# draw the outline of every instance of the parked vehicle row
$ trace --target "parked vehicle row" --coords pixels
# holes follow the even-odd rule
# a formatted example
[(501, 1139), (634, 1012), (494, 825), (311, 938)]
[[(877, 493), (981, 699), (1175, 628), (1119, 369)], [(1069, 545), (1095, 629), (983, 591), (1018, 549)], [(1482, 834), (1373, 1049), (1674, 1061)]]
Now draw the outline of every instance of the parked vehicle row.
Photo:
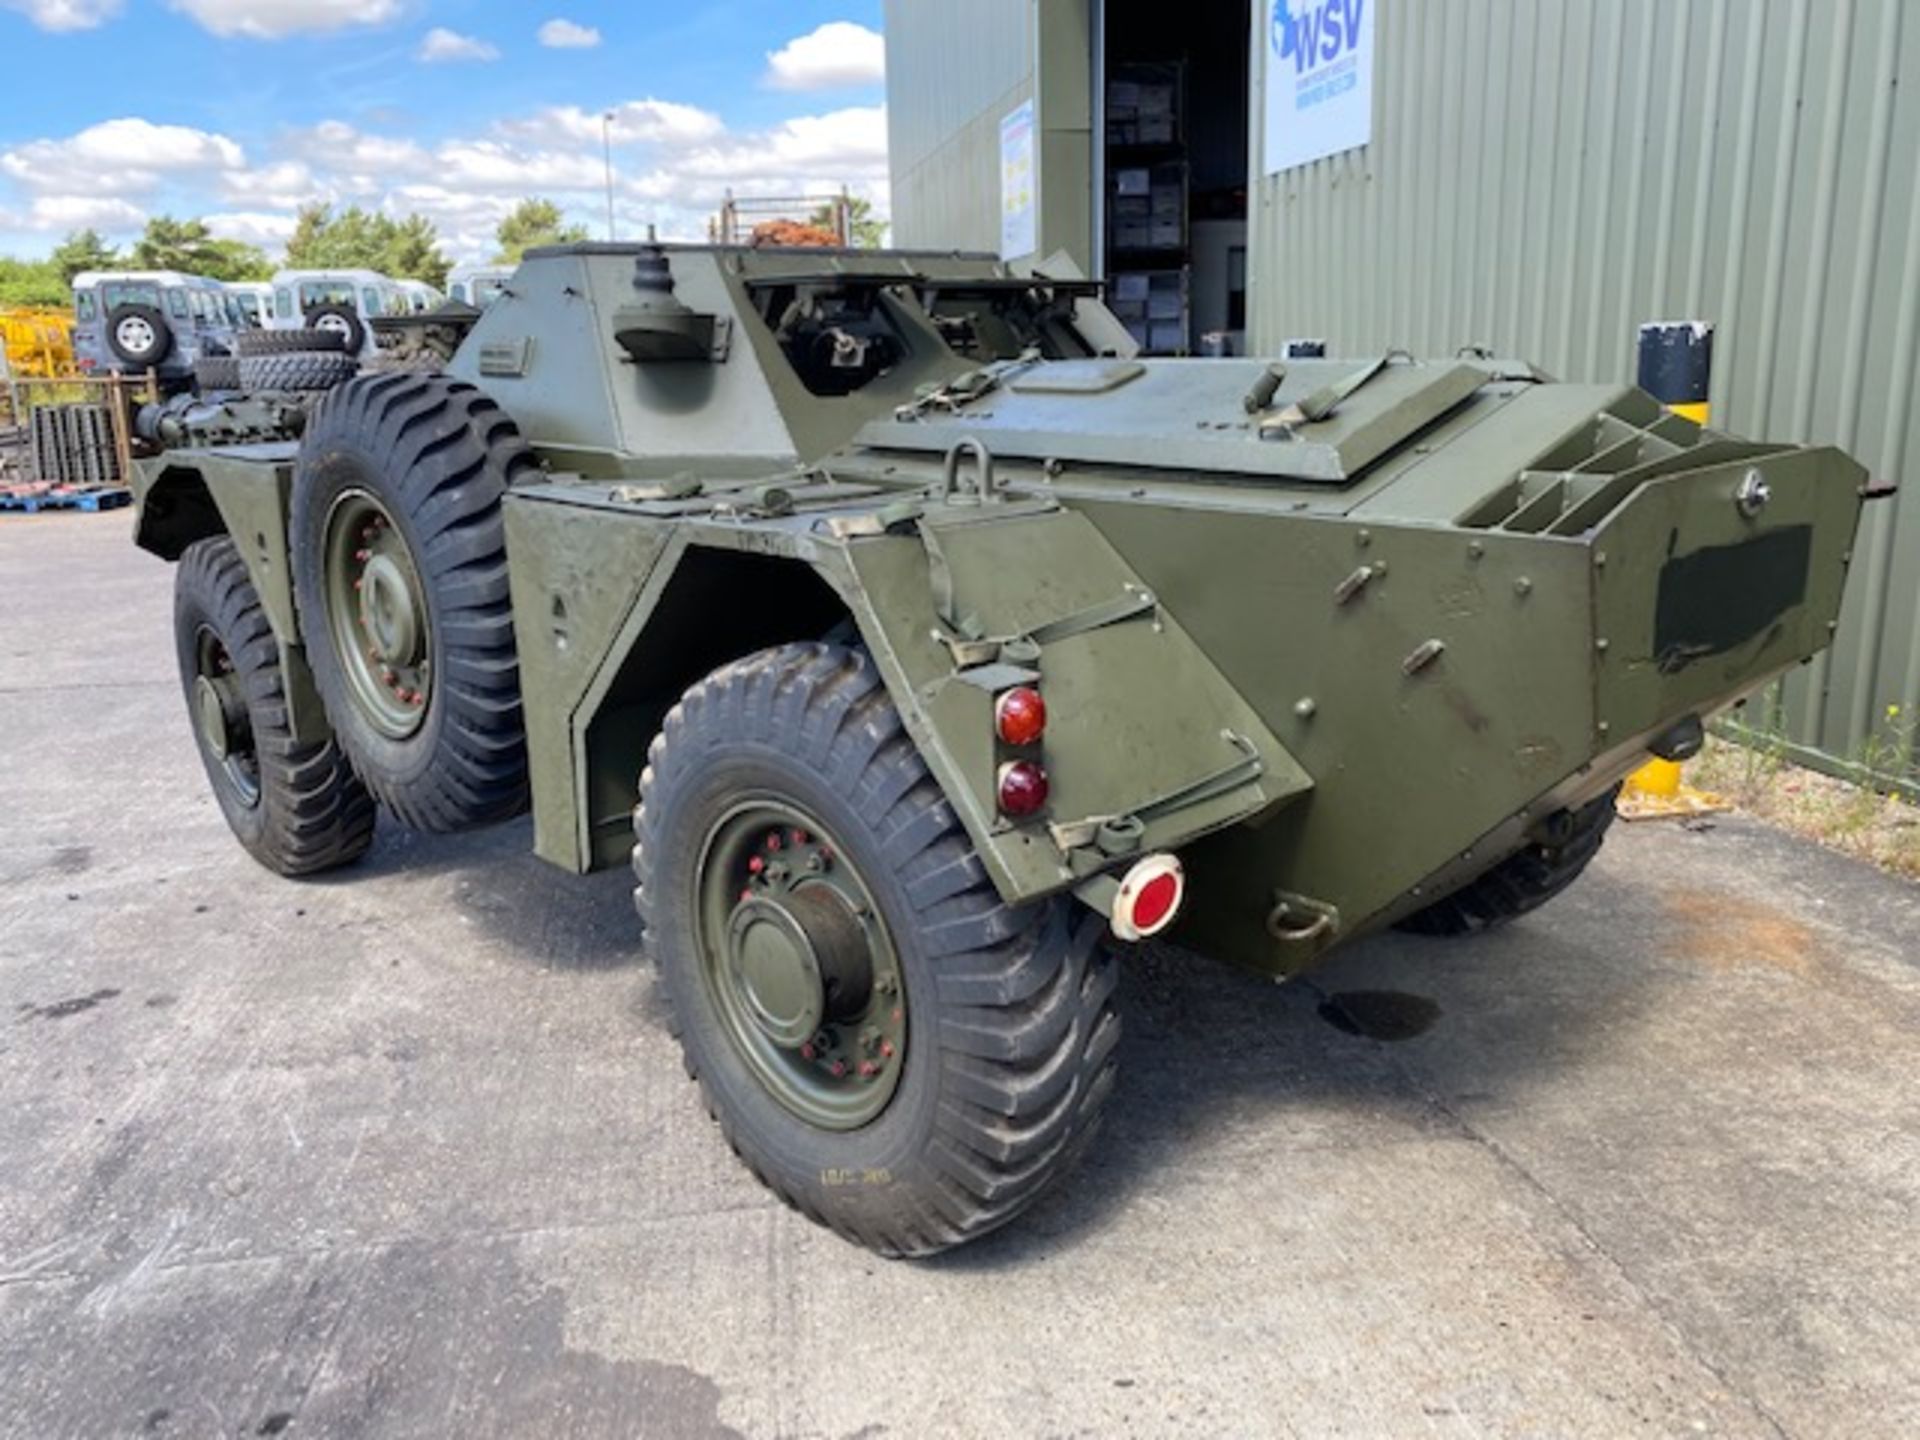
[[(237, 335), (250, 330), (324, 330), (339, 334), (345, 353), (365, 360), (378, 350), (374, 321), (431, 313), (449, 299), (429, 284), (361, 269), (285, 269), (265, 282), (223, 282), (176, 271), (91, 271), (78, 274), (74, 280), (74, 361), (84, 373), (154, 373), (166, 384), (190, 381), (201, 363), (238, 357)], [(501, 267), (463, 267), (453, 272), (449, 298), (481, 308), (499, 295), (512, 271)]]

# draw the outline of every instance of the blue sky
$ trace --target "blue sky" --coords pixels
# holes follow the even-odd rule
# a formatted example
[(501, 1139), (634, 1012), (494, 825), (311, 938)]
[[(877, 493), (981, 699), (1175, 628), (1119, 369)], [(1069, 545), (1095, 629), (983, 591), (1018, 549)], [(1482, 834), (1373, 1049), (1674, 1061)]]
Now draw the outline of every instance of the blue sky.
[(320, 200), (428, 213), (456, 258), (485, 258), (494, 224), (523, 195), (546, 195), (599, 233), (606, 225), (600, 116), (614, 111), (617, 225), (629, 235), (654, 222), (665, 236), (695, 237), (727, 188), (744, 195), (848, 188), (887, 206), (880, 0), (312, 0), (0, 0), (0, 47), (7, 77), (0, 106), (0, 254), (37, 255), (82, 224), (125, 239), (152, 213), (207, 216), (215, 231), (274, 248), (301, 202)]

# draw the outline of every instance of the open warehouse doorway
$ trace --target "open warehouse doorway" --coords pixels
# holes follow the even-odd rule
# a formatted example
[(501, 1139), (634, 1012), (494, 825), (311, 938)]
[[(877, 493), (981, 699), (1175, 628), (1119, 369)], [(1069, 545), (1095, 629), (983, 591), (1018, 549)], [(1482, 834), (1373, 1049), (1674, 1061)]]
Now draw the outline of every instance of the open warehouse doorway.
[(1094, 150), (1096, 235), (1110, 303), (1145, 353), (1169, 355), (1244, 351), (1246, 285), (1250, 31), (1247, 7), (1229, 4), (1166, 5), (1163, 0), (1097, 0), (1094, 16)]

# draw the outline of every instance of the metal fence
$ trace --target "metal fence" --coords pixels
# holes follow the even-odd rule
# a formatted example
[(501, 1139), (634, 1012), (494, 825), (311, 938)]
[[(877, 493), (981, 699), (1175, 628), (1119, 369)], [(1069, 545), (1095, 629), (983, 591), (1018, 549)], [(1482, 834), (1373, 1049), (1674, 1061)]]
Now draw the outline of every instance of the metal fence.
[[(1378, 0), (1373, 144), (1256, 182), (1250, 194), (1249, 321), (1253, 345), (1268, 352), (1288, 335), (1325, 334), (1345, 353), (1400, 347), (1440, 354), (1472, 342), (1528, 358), (1566, 379), (1631, 381), (1636, 325), (1651, 319), (1704, 318), (1718, 325), (1712, 406), (1715, 423), (1748, 436), (1843, 445), (1883, 480), (1904, 480), (1920, 457), (1920, 183), (1920, 4), (1901, 0)], [(1894, 706), (1911, 716), (1920, 698), (1920, 475), (1897, 501), (1868, 507), (1836, 646), (1781, 686), (1771, 716), (1807, 755), (1833, 762), (1859, 757)], [(1268, 52), (1258, 3), (1253, 44), (1257, 70)]]

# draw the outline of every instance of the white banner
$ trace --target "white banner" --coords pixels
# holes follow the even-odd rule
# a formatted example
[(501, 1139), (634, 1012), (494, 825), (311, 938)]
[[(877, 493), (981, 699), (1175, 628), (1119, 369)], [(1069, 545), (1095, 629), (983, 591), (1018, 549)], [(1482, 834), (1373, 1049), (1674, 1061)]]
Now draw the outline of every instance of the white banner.
[(1367, 144), (1371, 139), (1374, 15), (1377, 0), (1255, 0), (1265, 13), (1264, 171), (1271, 174)]
[(1034, 105), (1030, 99), (1003, 117), (1000, 128), (1001, 160), (1001, 258), (1010, 259), (1032, 254), (1037, 248), (1034, 146)]

